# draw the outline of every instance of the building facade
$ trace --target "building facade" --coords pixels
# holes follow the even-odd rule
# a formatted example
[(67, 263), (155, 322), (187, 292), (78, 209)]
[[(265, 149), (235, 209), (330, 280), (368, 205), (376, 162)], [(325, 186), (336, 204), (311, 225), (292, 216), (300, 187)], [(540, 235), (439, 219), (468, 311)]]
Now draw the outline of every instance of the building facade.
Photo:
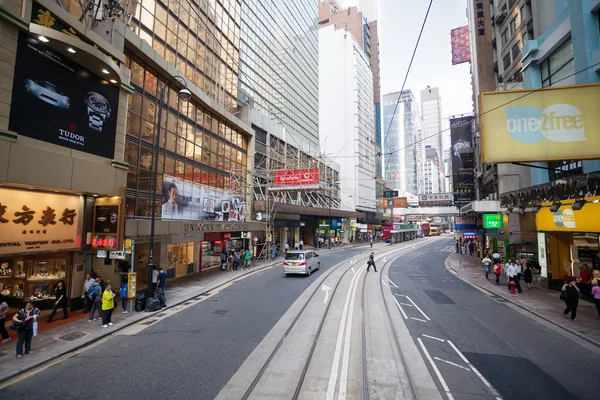
[(275, 118), (284, 126), (289, 135), (291, 144), (309, 154), (316, 155), (319, 151), (318, 55), (317, 8), (314, 1), (302, 0), (291, 2), (268, 2), (257, 0), (249, 0), (241, 2), (241, 11), (239, 93), (238, 100), (241, 105), (247, 105)]
[[(438, 87), (428, 87), (421, 91), (421, 108), (423, 124), (422, 132), (423, 140), (423, 144), (425, 148), (430, 147), (429, 153), (433, 150), (438, 161), (438, 165), (437, 169), (438, 175), (429, 177), (426, 173), (428, 181), (435, 180), (439, 181), (436, 185), (442, 192), (445, 191), (445, 177), (444, 166), (442, 162), (443, 158), (442, 114), (441, 111), (441, 99)], [(426, 149), (426, 159), (429, 159), (430, 157)]]
[(319, 29), (319, 58), (320, 68), (319, 81), (320, 125), (321, 147), (326, 154), (332, 154), (334, 161), (340, 164), (340, 175), (341, 207), (354, 211), (375, 212), (375, 162), (376, 158), (374, 128), (372, 75), (368, 59), (363, 50), (354, 37), (342, 29), (336, 29), (334, 25)]
[(421, 193), (426, 194), (440, 193), (444, 191), (441, 185), (442, 181), (440, 177), (442, 174), (441, 170), (444, 166), (440, 162), (437, 152), (433, 147), (425, 146), (425, 151), (424, 180), (424, 184)]

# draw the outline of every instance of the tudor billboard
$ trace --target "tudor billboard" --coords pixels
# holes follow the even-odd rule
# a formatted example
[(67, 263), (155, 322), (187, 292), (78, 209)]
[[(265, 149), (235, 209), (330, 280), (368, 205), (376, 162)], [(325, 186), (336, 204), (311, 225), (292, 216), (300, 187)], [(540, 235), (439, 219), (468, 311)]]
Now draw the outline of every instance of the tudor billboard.
[(561, 87), (481, 93), (481, 130), (483, 154), (483, 163), (534, 162), (538, 161), (600, 159), (600, 112), (600, 84)]

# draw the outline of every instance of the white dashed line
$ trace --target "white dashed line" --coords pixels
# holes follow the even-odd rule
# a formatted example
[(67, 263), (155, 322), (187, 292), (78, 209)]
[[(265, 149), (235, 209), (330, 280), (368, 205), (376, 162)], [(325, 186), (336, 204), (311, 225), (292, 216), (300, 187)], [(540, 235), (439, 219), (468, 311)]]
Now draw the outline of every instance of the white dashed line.
[(444, 342), (445, 342), (445, 340), (440, 338), (435, 337), (428, 335), (424, 334), (421, 336), (425, 337), (439, 341)]
[(496, 390), (483, 376), (469, 361), (455, 345), (449, 340), (447, 341), (449, 344), (461, 358), (472, 370), (488, 388), (496, 397), (499, 400), (503, 399), (502, 398), (498, 392)]
[(409, 296), (406, 296), (406, 297), (414, 306), (424, 317), (425, 318), (429, 321), (430, 321), (430, 319), (412, 300)]
[(421, 322), (425, 322), (425, 323), (428, 321), (419, 318), (413, 317), (411, 317), (411, 319), (416, 320)]
[(401, 312), (404, 318), (404, 319), (408, 319), (408, 317), (403, 309), (396, 299), (394, 297), (394, 300)]
[(434, 357), (435, 360), (441, 361), (454, 366), (465, 370), (470, 371), (470, 369), (457, 364), (437, 357)]
[(447, 385), (440, 372), (423, 343), (421, 339), (422, 338), (417, 338), (417, 340), (423, 351), (423, 352), (430, 363), (439, 380), (441, 385), (447, 396), (449, 400), (453, 400), (453, 396), (451, 394)]

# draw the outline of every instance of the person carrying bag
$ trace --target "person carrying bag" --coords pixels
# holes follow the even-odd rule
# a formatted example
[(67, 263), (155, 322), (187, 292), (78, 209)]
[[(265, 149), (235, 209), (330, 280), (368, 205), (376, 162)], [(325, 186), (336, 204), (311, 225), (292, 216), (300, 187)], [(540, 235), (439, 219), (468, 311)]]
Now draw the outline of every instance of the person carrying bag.
[(18, 339), (16, 349), (16, 355), (17, 359), (23, 359), (23, 345), (25, 348), (25, 355), (30, 354), (34, 354), (35, 352), (31, 350), (32, 337), (37, 335), (37, 317), (40, 313), (39, 309), (34, 306), (32, 301), (28, 300), (25, 307), (17, 312), (13, 317), (13, 322), (10, 328), (17, 331)]

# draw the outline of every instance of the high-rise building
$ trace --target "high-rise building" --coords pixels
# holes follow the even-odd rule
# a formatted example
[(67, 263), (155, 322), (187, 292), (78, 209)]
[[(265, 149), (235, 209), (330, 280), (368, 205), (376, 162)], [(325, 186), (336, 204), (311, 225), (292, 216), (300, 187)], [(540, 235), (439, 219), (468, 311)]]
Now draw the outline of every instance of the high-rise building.
[(430, 146), (425, 146), (425, 158), (423, 182), (424, 182), (421, 192), (425, 194), (439, 193), (444, 191), (441, 185), (443, 183), (439, 178), (442, 174), (443, 165), (440, 161), (436, 149)]
[(345, 0), (344, 5), (348, 7), (357, 6), (360, 11), (366, 16), (369, 21), (375, 21), (379, 19), (379, 0)]
[[(443, 156), (442, 115), (441, 110), (441, 99), (438, 87), (428, 87), (421, 91), (421, 108), (423, 124), (422, 132), (423, 140), (423, 144), (425, 147), (429, 146), (436, 154), (438, 161), (437, 176), (426, 178), (429, 180), (434, 179), (438, 181), (437, 185), (443, 193), (445, 189), (444, 180), (444, 166), (441, 161)], [(425, 155), (429, 159), (429, 153)]]
[[(365, 14), (360, 7), (351, 7), (342, 10), (340, 3), (336, 0), (320, 0), (319, 7), (319, 24), (322, 28), (333, 24), (337, 29), (343, 29), (352, 34), (354, 38), (365, 53), (369, 61), (373, 79), (374, 117), (376, 151), (377, 155), (382, 153), (381, 97), (380, 88), (380, 73), (379, 42), (377, 12), (372, 13), (374, 19), (372, 19)], [(376, 176), (382, 177), (382, 160), (379, 155), (376, 165)], [(378, 1), (372, 1), (378, 8)], [(368, 3), (364, 5), (370, 10)]]
[(340, 166), (340, 186), (342, 207), (346, 207), (353, 211), (375, 212), (376, 208), (375, 154), (372, 75), (368, 59), (359, 43), (345, 30), (329, 26), (319, 29), (319, 77), (320, 131), (321, 149), (327, 154), (337, 155), (333, 158)]
[[(383, 109), (384, 149), (385, 154), (384, 161), (384, 176), (387, 181), (393, 182), (395, 188), (403, 190), (414, 195), (418, 194), (423, 183), (418, 180), (424, 176), (424, 149), (422, 140), (421, 120), (414, 95), (411, 90), (404, 90), (400, 97), (400, 92), (389, 93), (383, 96)], [(401, 102), (397, 104), (399, 96)]]
[(302, 0), (275, 2), (256, 0), (247, 0), (242, 3), (241, 12), (239, 87), (238, 101), (242, 105), (248, 105), (275, 119), (284, 126), (289, 138), (289, 143), (310, 154), (316, 155), (319, 149), (318, 56), (317, 8), (312, 0)]

